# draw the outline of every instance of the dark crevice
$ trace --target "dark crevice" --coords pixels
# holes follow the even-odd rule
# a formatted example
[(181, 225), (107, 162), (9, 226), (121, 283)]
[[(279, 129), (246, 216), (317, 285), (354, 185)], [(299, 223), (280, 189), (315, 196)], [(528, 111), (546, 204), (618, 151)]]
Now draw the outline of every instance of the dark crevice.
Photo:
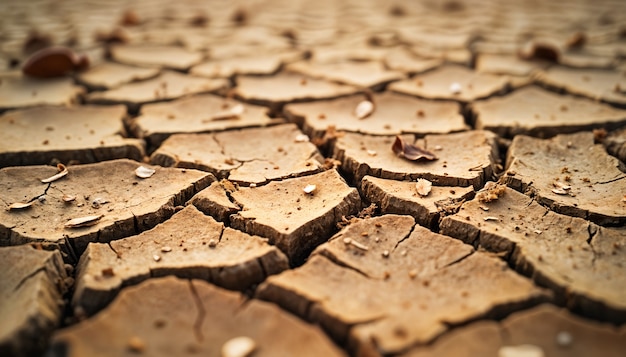
[(355, 267), (351, 266), (337, 258), (337, 257), (327, 251), (323, 250), (319, 252), (319, 254), (333, 263), (343, 268), (345, 268), (353, 271), (365, 277), (365, 278), (377, 280), (379, 280), (375, 278), (370, 276), (364, 272)]
[(418, 224), (414, 224), (411, 228), (407, 235), (406, 235), (401, 239), (397, 242), (392, 250), (392, 252), (396, 252), (395, 251), (401, 243), (402, 243), (411, 236), (415, 229), (417, 225)]
[(459, 263), (471, 256), (476, 252), (476, 250), (472, 250), (467, 254), (453, 261), (446, 264), (442, 267), (440, 269), (449, 267)]
[(202, 325), (206, 315), (206, 312), (203, 305), (199, 295), (196, 289), (191, 280), (188, 281), (188, 282), (192, 296), (198, 310), (198, 314), (194, 322), (193, 327), (195, 339), (199, 342), (203, 342)]
[(112, 252), (116, 255), (118, 259), (122, 259), (122, 255), (118, 252), (112, 247), (111, 242), (108, 242), (106, 243)]

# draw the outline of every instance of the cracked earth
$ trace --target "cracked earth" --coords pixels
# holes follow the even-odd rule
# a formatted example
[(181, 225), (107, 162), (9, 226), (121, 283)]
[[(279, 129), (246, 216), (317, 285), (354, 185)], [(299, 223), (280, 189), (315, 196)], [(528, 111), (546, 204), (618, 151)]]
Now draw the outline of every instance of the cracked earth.
[(5, 356), (477, 356), (623, 356), (626, 346), (626, 6), (620, 0), (514, 3), (499, 0), (383, 1), (161, 1), (16, 1), (0, 2), (5, 19), (0, 26), (0, 228), (0, 355)]

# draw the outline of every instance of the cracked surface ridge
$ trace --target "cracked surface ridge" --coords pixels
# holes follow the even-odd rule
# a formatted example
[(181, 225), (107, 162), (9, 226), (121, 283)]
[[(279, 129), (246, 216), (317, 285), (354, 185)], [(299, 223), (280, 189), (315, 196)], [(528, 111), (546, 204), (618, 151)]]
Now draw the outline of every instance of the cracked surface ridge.
[[(109, 306), (93, 318), (59, 331), (53, 337), (51, 356), (78, 356), (95, 355), (105, 350), (112, 355), (125, 355), (133, 352), (153, 356), (219, 355), (223, 344), (235, 337), (244, 336), (254, 339), (257, 349), (255, 356), (295, 355), (304, 356), (345, 356), (318, 328), (301, 321), (271, 304), (255, 300), (248, 301), (240, 293), (226, 291), (200, 280), (186, 280), (170, 277), (151, 279), (138, 285), (124, 289)], [(280, 338), (276, 338), (276, 331), (281, 331)]]
[[(194, 170), (185, 170), (170, 168), (158, 168), (152, 177), (145, 179), (136, 178), (134, 170), (142, 164), (131, 160), (124, 159), (92, 164), (67, 167), (69, 172), (65, 177), (51, 183), (46, 195), (41, 198), (46, 186), (40, 180), (56, 174), (56, 168), (48, 166), (13, 167), (0, 169), (0, 201), (4, 208), (15, 202), (25, 202), (35, 197), (41, 197), (30, 208), (19, 210), (0, 210), (0, 245), (14, 245), (34, 242), (57, 247), (67, 256), (82, 253), (89, 242), (106, 242), (128, 236), (151, 228), (172, 215), (175, 207), (184, 203), (197, 192), (206, 187), (215, 179), (212, 175)], [(89, 216), (103, 216), (89, 227), (69, 228), (65, 226), (68, 220)], [(66, 201), (71, 196), (74, 200)]]
[(411, 216), (384, 215), (380, 217), (361, 220), (343, 229), (328, 242), (315, 250), (311, 257), (302, 267), (270, 277), (257, 289), (257, 297), (274, 302), (306, 319), (320, 324), (337, 341), (346, 342), (353, 352), (362, 352), (372, 348), (383, 354), (398, 353), (416, 345), (428, 343), (453, 326), (486, 316), (495, 316), (550, 299), (550, 294), (507, 268), (505, 262), (481, 252), (475, 252), (472, 247), (457, 240), (437, 234), (415, 224)]
[(548, 287), (554, 291), (557, 299), (569, 307), (586, 315), (620, 323), (626, 322), (626, 268), (624, 264), (626, 257), (626, 231), (622, 228), (611, 228), (601, 227), (585, 220), (552, 212), (527, 196), (507, 187), (503, 195), (495, 201), (483, 203), (476, 199), (465, 203), (457, 214), (443, 218), (440, 226), (441, 233), (460, 239), (465, 242), (499, 254), (508, 259), (517, 270), (533, 279), (540, 285)]
[(620, 161), (609, 155), (601, 144), (594, 144), (593, 134), (589, 132), (557, 136), (551, 139), (544, 140), (523, 136), (516, 136), (507, 154), (507, 172), (502, 178), (507, 185), (522, 192), (528, 192), (535, 197), (539, 203), (559, 213), (584, 218), (601, 225), (623, 225), (626, 221), (626, 202), (623, 195), (626, 190), (626, 174), (620, 170)]
[(82, 308), (87, 314), (92, 314), (108, 304), (119, 292), (123, 286), (133, 285), (152, 277), (174, 275), (184, 278), (194, 278), (209, 281), (219, 286), (236, 290), (244, 290), (264, 280), (267, 274), (275, 274), (288, 268), (287, 258), (275, 247), (270, 246), (265, 239), (228, 228), (200, 212), (192, 205), (185, 208), (154, 228), (138, 235), (110, 242), (106, 244), (94, 243), (90, 244), (82, 256), (77, 269), (77, 284), (73, 299), (73, 306)]

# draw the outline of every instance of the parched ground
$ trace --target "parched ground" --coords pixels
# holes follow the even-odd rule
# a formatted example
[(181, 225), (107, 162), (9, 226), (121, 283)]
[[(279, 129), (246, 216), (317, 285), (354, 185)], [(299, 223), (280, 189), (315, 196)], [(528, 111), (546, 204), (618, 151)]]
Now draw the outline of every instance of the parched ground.
[(624, 356), (626, 341), (626, 3), (621, 0), (520, 2), (495, 0), (397, 1), (307, 1), (303, 0), (213, 1), (7, 1), (0, 2), (0, 217), (0, 356), (492, 356), (496, 357)]

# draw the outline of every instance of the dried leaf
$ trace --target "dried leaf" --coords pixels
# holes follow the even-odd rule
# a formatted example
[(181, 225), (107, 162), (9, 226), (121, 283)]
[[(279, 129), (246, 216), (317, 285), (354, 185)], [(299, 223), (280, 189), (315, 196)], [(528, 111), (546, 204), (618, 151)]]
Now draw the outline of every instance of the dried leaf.
[(416, 184), (416, 190), (419, 195), (423, 197), (427, 196), (431, 191), (432, 189), (432, 183), (429, 181), (425, 179), (417, 179)]
[(69, 171), (68, 170), (65, 166), (65, 165), (58, 163), (57, 168), (59, 172), (56, 174), (48, 178), (44, 179), (41, 180), (42, 183), (50, 183), (55, 181), (67, 175)]
[(135, 171), (136, 176), (142, 178), (148, 178), (152, 176), (156, 171), (153, 169), (142, 166), (139, 166)]
[(30, 208), (34, 203), (36, 201), (30, 201), (32, 202), (25, 203), (17, 202), (10, 205), (9, 205), (8, 209), (11, 210), (18, 210)]
[(368, 100), (364, 100), (366, 101), (362, 101), (356, 106), (355, 111), (355, 115), (356, 115), (358, 119), (364, 119), (371, 115), (374, 111), (375, 107), (374, 103)]
[(65, 223), (65, 227), (68, 228), (75, 228), (91, 226), (97, 224), (99, 220), (104, 216), (102, 215), (92, 215), (88, 216), (80, 217), (72, 219)]
[(412, 144), (405, 143), (400, 136), (396, 136), (396, 139), (392, 145), (392, 149), (395, 154), (408, 160), (413, 161), (425, 160), (429, 161), (438, 160), (437, 156), (433, 153), (429, 151)]

